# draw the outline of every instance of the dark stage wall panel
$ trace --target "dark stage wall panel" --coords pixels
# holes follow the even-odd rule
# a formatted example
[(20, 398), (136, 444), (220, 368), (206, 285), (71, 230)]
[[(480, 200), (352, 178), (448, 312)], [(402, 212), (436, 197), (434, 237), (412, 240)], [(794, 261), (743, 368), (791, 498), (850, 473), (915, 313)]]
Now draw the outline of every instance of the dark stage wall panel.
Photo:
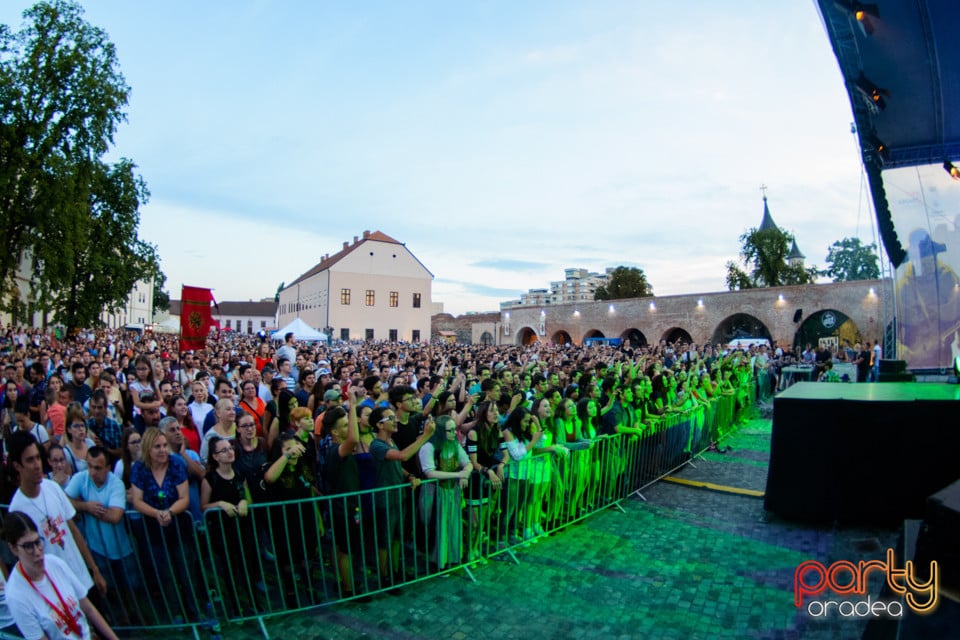
[(916, 383), (845, 384), (839, 383), (799, 383), (775, 398), (771, 452), (764, 508), (786, 518), (808, 521), (880, 522), (922, 517), (926, 497), (960, 478), (960, 388), (955, 385)]

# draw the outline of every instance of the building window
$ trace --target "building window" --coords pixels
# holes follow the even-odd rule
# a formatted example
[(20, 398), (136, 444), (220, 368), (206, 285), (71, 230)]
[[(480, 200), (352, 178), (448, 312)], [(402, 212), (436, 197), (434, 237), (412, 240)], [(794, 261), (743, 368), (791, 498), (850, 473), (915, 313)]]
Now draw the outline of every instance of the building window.
[(419, 293), (413, 293), (413, 305), (412, 303), (413, 308), (420, 308), (421, 306), (421, 294)]
[[(419, 342), (420, 340), (420, 330), (413, 330), (412, 333), (412, 341), (415, 342)], [(420, 294), (416, 294), (414, 295), (418, 295)]]
[(340, 339), (344, 341), (348, 341), (350, 338), (349, 328), (341, 328), (340, 331)]
[(398, 338), (398, 330), (394, 329), (390, 329), (389, 332), (389, 340), (392, 342), (396, 342)]
[(365, 306), (375, 306), (375, 290), (365, 290)]
[(247, 324), (247, 333), (252, 335), (253, 331), (253, 321), (248, 319)]
[(260, 323), (260, 328), (265, 330), (267, 323), (265, 320), (261, 320)]
[(372, 328), (367, 328), (365, 331), (365, 339), (368, 341), (373, 341), (374, 339), (374, 329)]
[(391, 291), (389, 294), (389, 306), (394, 308), (398, 307), (398, 300), (399, 296), (397, 291)]
[(340, 299), (342, 305), (350, 305), (351, 291), (349, 288), (341, 288), (341, 294)]
[(231, 329), (231, 321), (232, 320), (228, 319), (226, 321), (226, 329), (229, 330)]

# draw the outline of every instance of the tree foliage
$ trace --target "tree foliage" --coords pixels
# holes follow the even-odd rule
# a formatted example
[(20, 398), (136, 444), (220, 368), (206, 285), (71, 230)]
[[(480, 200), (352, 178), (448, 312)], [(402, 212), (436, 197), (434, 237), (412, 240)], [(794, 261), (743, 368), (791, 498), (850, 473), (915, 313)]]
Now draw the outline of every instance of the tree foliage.
[(595, 292), (594, 300), (607, 300), (653, 296), (653, 288), (648, 282), (645, 274), (642, 269), (634, 267), (619, 266), (610, 273), (607, 284), (598, 286)]
[(791, 265), (787, 260), (794, 239), (792, 235), (779, 229), (763, 229), (751, 228), (740, 236), (741, 246), (740, 257), (743, 267), (732, 261), (727, 262), (726, 282), (729, 290), (734, 290), (789, 285), (813, 283), (820, 272), (814, 267), (807, 268), (800, 265)]
[(153, 308), (155, 313), (158, 311), (168, 311), (170, 307), (170, 299), (169, 294), (164, 288), (166, 281), (166, 277), (163, 273), (158, 271), (154, 279), (153, 296)]
[(65, 0), (39, 2), (24, 13), (24, 26), (17, 32), (0, 28), (0, 288), (0, 305), (9, 307), (21, 258), (30, 266), (28, 275), (35, 304), (71, 327), (98, 323), (101, 310), (122, 304), (136, 280), (153, 277), (159, 270), (155, 248), (138, 239), (139, 209), (149, 195), (132, 162), (124, 159), (110, 166), (101, 159), (110, 150), (119, 124), (124, 121), (129, 88), (119, 70), (115, 49), (104, 31), (85, 22), (81, 6)]
[(832, 244), (826, 258), (828, 268), (823, 271), (823, 275), (830, 277), (835, 282), (853, 281), (880, 278), (879, 258), (876, 253), (876, 244), (863, 245), (859, 238), (848, 237)]

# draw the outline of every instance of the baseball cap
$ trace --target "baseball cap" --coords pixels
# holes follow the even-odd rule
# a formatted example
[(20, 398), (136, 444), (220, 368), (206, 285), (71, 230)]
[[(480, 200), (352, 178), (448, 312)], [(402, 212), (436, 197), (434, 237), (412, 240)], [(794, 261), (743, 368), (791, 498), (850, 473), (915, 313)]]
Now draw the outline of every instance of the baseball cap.
[(331, 373), (330, 369), (323, 367), (317, 371), (317, 375), (331, 375)]
[(325, 392), (323, 397), (324, 401), (330, 401), (337, 400), (341, 399), (341, 394), (339, 390), (334, 389), (330, 389)]

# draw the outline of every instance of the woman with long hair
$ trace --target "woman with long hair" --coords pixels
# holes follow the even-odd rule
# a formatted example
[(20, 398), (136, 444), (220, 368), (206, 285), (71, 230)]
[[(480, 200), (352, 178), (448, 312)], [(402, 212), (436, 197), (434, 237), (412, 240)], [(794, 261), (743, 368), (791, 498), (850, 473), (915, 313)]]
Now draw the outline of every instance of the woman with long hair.
[(267, 445), (268, 451), (273, 452), (275, 443), (283, 432), (296, 432), (296, 426), (291, 424), (290, 416), (292, 410), (298, 407), (299, 403), (293, 392), (285, 389), (279, 392), (277, 399), (277, 414), (269, 426), (267, 433)]
[(56, 442), (52, 443), (47, 451), (47, 460), (52, 470), (47, 474), (47, 478), (56, 482), (65, 489), (71, 478), (74, 472), (66, 457), (64, 447)]
[(530, 517), (535, 535), (544, 535), (541, 519), (545, 516), (548, 524), (559, 518), (564, 493), (562, 469), (567, 465), (569, 451), (564, 444), (563, 436), (553, 415), (550, 401), (545, 397), (533, 400), (531, 413), (534, 428), (540, 431), (543, 435), (540, 441), (534, 448), (533, 452), (538, 463), (530, 479), (533, 484), (533, 493)]
[(83, 409), (79, 403), (74, 402), (67, 406), (65, 427), (64, 454), (74, 474), (87, 469), (86, 455), (89, 448), (95, 446), (95, 442), (87, 436), (87, 428)]
[(258, 386), (253, 380), (247, 380), (242, 382), (240, 386), (241, 394), (241, 398), (238, 404), (238, 408), (253, 417), (255, 421), (257, 432), (257, 436), (261, 437), (264, 435), (263, 420), (266, 406), (262, 399), (258, 396)]
[[(127, 385), (133, 404), (133, 416), (139, 415), (144, 407), (159, 409), (162, 403), (154, 376), (152, 363), (149, 357), (144, 354), (136, 358), (134, 366), (135, 377)], [(157, 399), (146, 402), (141, 402), (141, 395), (149, 395)]]
[(4, 386), (4, 392), (2, 406), (2, 415), (0, 415), (0, 426), (2, 426), (2, 436), (4, 443), (9, 436), (13, 427), (16, 423), (14, 415), (14, 409), (16, 401), (20, 394), (20, 388), (14, 380), (8, 380)]
[(253, 416), (242, 412), (237, 421), (237, 438), (234, 444), (236, 449), (234, 467), (244, 480), (254, 503), (266, 501), (267, 497), (267, 489), (263, 480), (263, 473), (266, 460), (266, 447), (265, 440), (257, 435), (256, 424)]
[(479, 403), (473, 428), (468, 432), (466, 449), (474, 471), (470, 476), (469, 491), (467, 502), (471, 507), (468, 536), (469, 542), (468, 561), (478, 560), (481, 555), (480, 544), (482, 536), (490, 534), (491, 498), (498, 500), (504, 479), (504, 464), (503, 455), (500, 450), (501, 432), (499, 426), (499, 413), (496, 403), (491, 400)]
[(429, 525), (431, 521), (435, 522), (432, 559), (439, 571), (460, 563), (463, 555), (462, 543), (463, 537), (461, 512), (462, 490), (467, 487), (472, 469), (470, 458), (457, 439), (457, 425), (455, 419), (449, 415), (441, 415), (436, 420), (436, 429), (433, 436), (418, 452), (421, 467), (426, 478), (436, 481), (425, 483), (420, 490), (420, 512), (425, 524)]
[(531, 478), (539, 461), (533, 461), (532, 451), (542, 438), (542, 432), (533, 428), (533, 417), (525, 407), (519, 406), (512, 410), (503, 426), (502, 435), (511, 459), (505, 469), (506, 483), (506, 490), (501, 501), (500, 533), (511, 545), (519, 542), (517, 533), (522, 532), (522, 540), (531, 540), (536, 537), (531, 516), (532, 488)]
[(588, 395), (581, 398), (577, 403), (576, 408), (579, 430), (581, 438), (590, 442), (591, 446), (582, 454), (586, 462), (583, 466), (582, 473), (573, 480), (579, 485), (578, 492), (582, 497), (582, 501), (577, 505), (579, 509), (588, 510), (593, 508), (600, 483), (600, 472), (599, 447), (595, 446), (599, 435), (599, 428), (598, 401)]
[(175, 568), (186, 611), (177, 611), (176, 603), (164, 602), (166, 606), (174, 605), (173, 613), (187, 614), (195, 619), (200, 616), (199, 594), (205, 593), (200, 576), (193, 574), (199, 567), (196, 556), (193, 521), (189, 514), (189, 487), (186, 463), (179, 457), (172, 457), (165, 435), (157, 427), (149, 427), (142, 436), (142, 460), (133, 463), (131, 478), (134, 509), (142, 515), (144, 527), (145, 541), (159, 572), (157, 586), (163, 594), (165, 585), (172, 584), (174, 577), (168, 573), (171, 566)]
[(236, 470), (234, 464), (236, 453), (234, 444), (230, 440), (217, 437), (210, 440), (209, 448), (210, 452), (206, 475), (201, 483), (201, 508), (205, 514), (211, 545), (220, 562), (218, 574), (232, 573), (231, 580), (223, 580), (228, 597), (228, 602), (236, 613), (242, 612), (242, 602), (250, 602), (252, 594), (248, 587), (262, 580), (257, 556), (259, 552), (254, 542), (255, 534), (249, 515), (250, 494), (244, 478)]
[(167, 415), (175, 417), (179, 424), (188, 448), (198, 453), (200, 452), (201, 436), (198, 427), (194, 422), (193, 415), (189, 409), (186, 399), (179, 395), (175, 395), (170, 403), (170, 410)]

